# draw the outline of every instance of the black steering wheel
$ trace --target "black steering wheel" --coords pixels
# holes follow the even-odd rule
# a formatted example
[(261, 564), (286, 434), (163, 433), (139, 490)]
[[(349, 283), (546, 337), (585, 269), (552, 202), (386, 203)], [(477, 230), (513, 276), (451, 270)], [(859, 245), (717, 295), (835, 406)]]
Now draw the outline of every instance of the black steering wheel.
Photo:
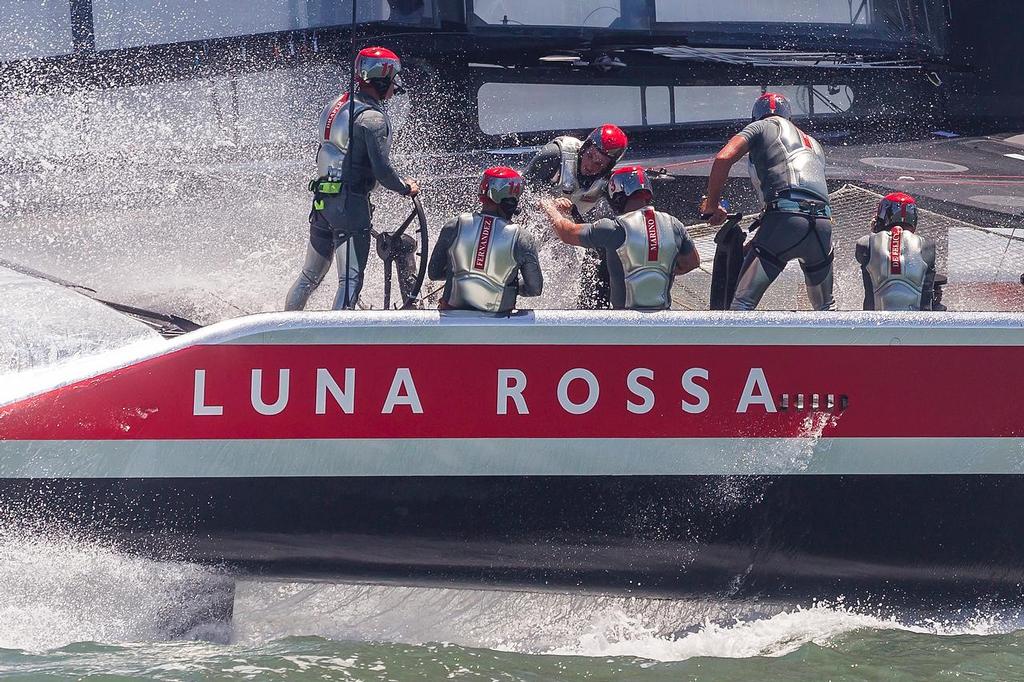
[[(371, 231), (376, 241), (376, 250), (384, 265), (384, 309), (409, 309), (415, 307), (426, 275), (429, 249), (429, 240), (426, 216), (418, 196), (412, 198), (413, 210), (398, 229), (393, 232), (383, 232)], [(401, 296), (401, 304), (391, 308), (393, 267), (397, 271)], [(410, 235), (409, 229), (415, 220), (419, 227)]]

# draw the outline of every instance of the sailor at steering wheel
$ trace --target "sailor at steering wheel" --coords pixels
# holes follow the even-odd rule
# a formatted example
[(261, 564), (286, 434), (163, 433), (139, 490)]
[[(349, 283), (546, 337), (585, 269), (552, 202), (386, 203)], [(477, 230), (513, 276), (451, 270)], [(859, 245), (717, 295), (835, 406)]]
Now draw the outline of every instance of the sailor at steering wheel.
[(391, 124), (382, 104), (402, 88), (398, 79), (401, 68), (400, 60), (394, 52), (378, 46), (360, 50), (355, 62), (358, 89), (353, 99), (344, 92), (324, 108), (319, 121), (320, 145), (317, 155), (318, 179), (309, 183), (314, 195), (310, 217), (310, 236), (302, 272), (287, 294), (285, 310), (302, 310), (329, 270), (333, 256), (336, 260), (340, 284), (332, 309), (354, 309), (359, 297), (370, 247), (372, 207), (368, 196), (378, 183), (402, 195), (414, 197), (420, 192), (417, 182), (411, 179), (402, 179), (393, 167), (390, 160)]

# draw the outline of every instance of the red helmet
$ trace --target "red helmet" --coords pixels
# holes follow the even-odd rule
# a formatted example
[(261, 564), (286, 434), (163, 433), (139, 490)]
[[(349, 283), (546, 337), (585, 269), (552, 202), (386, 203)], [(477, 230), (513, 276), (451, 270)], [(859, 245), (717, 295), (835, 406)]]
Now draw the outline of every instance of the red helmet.
[(629, 197), (636, 193), (643, 191), (648, 193), (648, 200), (652, 199), (654, 194), (652, 186), (643, 167), (639, 166), (629, 166), (615, 169), (609, 180), (607, 190), (612, 207), (616, 210), (621, 210)]
[(918, 212), (915, 199), (909, 195), (901, 192), (896, 192), (888, 195), (881, 199), (878, 206), (874, 227), (875, 231), (885, 230), (898, 225), (912, 231), (916, 230), (918, 219)]
[(628, 139), (625, 133), (618, 127), (612, 124), (604, 124), (591, 132), (583, 143), (580, 149), (580, 156), (582, 156), (590, 146), (594, 146), (609, 159), (609, 170), (621, 159), (625, 152), (628, 144)]
[(382, 47), (369, 47), (363, 49), (359, 52), (355, 62), (356, 76), (361, 85), (373, 87), (382, 97), (394, 82), (399, 90), (398, 76), (401, 71), (401, 65), (399, 57), (392, 51)]
[(787, 98), (778, 93), (766, 92), (759, 97), (755, 102), (752, 109), (752, 120), (756, 121), (771, 116), (776, 115), (788, 119), (792, 117), (792, 108)]
[(501, 207), (504, 212), (510, 216), (514, 214), (518, 206), (519, 199), (524, 189), (523, 179), (517, 171), (508, 167), (499, 166), (489, 168), (484, 171), (479, 188), (479, 197), (482, 202), (486, 198)]

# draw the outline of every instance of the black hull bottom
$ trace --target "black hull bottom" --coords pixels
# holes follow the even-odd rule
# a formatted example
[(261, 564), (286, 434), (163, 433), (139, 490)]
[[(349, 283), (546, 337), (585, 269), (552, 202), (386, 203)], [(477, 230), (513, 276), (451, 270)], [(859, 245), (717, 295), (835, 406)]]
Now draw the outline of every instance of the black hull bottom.
[(125, 550), (149, 556), (221, 564), (240, 572), (268, 577), (574, 589), (666, 596), (756, 597), (794, 599), (883, 599), (900, 603), (945, 604), (1019, 597), (1024, 579), (1024, 543), (1020, 527), (1024, 505), (1024, 476), (980, 475), (853, 475), (842, 476), (472, 477), (173, 479), (4, 479), (0, 485), (0, 515), (5, 525), (112, 540)]

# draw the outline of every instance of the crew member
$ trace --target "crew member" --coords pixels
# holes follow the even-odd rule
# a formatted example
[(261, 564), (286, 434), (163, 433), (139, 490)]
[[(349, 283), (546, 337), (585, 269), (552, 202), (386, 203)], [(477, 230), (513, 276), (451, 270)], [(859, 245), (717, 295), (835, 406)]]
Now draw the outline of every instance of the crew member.
[(451, 220), (442, 228), (428, 265), (428, 275), (431, 280), (445, 280), (440, 308), (476, 310), (494, 313), (506, 313), (516, 308), (517, 296), (538, 296), (542, 293), (543, 281), (535, 242), (530, 231), (511, 221), (517, 212), (524, 182), (519, 173), (508, 167), (491, 167), (484, 172), (479, 188), (480, 212), (464, 213)]
[(542, 205), (559, 238), (569, 245), (602, 250), (606, 255), (610, 276), (610, 301), (614, 309), (663, 310), (671, 307), (670, 289), (675, 276), (687, 273), (700, 265), (700, 257), (684, 226), (674, 217), (653, 209), (653, 188), (642, 166), (631, 166), (615, 170), (609, 179), (607, 192), (610, 204), (617, 214), (616, 218), (603, 218), (591, 223), (580, 224), (569, 218), (573, 205), (565, 198), (545, 201)]
[(715, 158), (701, 212), (713, 226), (722, 224), (728, 216), (719, 205), (722, 191), (731, 167), (749, 151), (750, 177), (755, 188), (763, 196), (764, 204), (759, 227), (743, 262), (731, 308), (735, 310), (753, 310), (789, 261), (798, 260), (803, 271), (809, 299), (815, 310), (834, 310), (832, 262), (833, 256), (831, 210), (826, 182), (824, 154), (819, 143), (791, 122), (791, 105), (782, 95), (767, 92), (754, 102), (751, 123), (725, 145)]
[(863, 310), (932, 310), (935, 275), (935, 246), (932, 241), (916, 234), (918, 214), (915, 200), (907, 194), (899, 192), (889, 194), (881, 200), (869, 234), (859, 239), (856, 245), (855, 256), (862, 270), (865, 293)]
[(400, 90), (399, 75), (401, 67), (398, 55), (380, 46), (360, 50), (355, 62), (358, 89), (354, 99), (354, 120), (349, 141), (350, 122), (353, 106), (348, 93), (342, 94), (325, 107), (319, 121), (320, 145), (317, 155), (318, 179), (309, 184), (314, 196), (310, 218), (310, 239), (301, 273), (289, 291), (286, 301), (286, 310), (301, 310), (329, 270), (332, 256), (336, 257), (340, 285), (332, 309), (353, 309), (359, 297), (370, 244), (372, 207), (368, 195), (379, 183), (388, 189), (406, 196), (414, 196), (420, 191), (415, 180), (401, 178), (390, 162), (391, 126), (382, 104)]
[[(606, 191), (608, 180), (616, 163), (621, 159), (627, 148), (628, 138), (620, 128), (611, 124), (605, 124), (594, 130), (582, 141), (570, 136), (559, 136), (543, 147), (531, 161), (523, 174), (533, 186), (552, 190), (571, 201), (573, 218), (581, 223), (615, 215), (606, 201)], [(581, 262), (581, 285), (580, 308), (608, 308), (608, 267), (599, 252), (588, 251)]]

